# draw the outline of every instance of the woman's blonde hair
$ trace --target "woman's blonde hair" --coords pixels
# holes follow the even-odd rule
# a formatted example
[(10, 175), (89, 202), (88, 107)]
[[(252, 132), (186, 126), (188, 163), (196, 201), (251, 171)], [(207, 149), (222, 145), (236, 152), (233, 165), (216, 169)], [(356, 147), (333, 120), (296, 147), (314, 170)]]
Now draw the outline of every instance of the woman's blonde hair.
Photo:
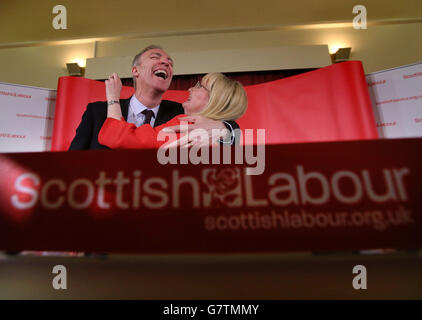
[(213, 72), (215, 73), (209, 73), (202, 78), (202, 83), (209, 91), (209, 101), (207, 105), (199, 115), (215, 120), (235, 120), (241, 117), (246, 112), (247, 106), (247, 95), (242, 85), (237, 81), (228, 78), (221, 73)]

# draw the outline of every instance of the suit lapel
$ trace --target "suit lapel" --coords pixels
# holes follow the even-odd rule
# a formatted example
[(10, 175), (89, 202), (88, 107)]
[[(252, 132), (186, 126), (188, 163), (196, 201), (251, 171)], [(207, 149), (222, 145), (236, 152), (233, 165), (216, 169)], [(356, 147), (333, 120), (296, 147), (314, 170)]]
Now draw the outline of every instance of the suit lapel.
[(161, 101), (161, 103), (158, 111), (156, 121), (155, 119), (154, 127), (158, 126), (168, 121), (167, 116), (168, 110), (167, 110), (165, 101)]
[[(173, 118), (175, 116), (179, 114), (183, 114), (183, 110), (178, 110), (183, 108), (177, 108), (177, 104), (164, 100), (163, 100), (160, 105), (154, 125), (154, 127), (158, 126), (167, 122)], [(127, 120), (129, 107), (131, 98), (127, 99), (121, 99), (120, 102), (121, 107), (122, 115), (127, 122)]]
[(122, 114), (125, 120), (127, 121), (128, 114), (128, 110), (130, 101), (130, 97), (129, 99), (124, 99), (120, 100), (120, 102)]

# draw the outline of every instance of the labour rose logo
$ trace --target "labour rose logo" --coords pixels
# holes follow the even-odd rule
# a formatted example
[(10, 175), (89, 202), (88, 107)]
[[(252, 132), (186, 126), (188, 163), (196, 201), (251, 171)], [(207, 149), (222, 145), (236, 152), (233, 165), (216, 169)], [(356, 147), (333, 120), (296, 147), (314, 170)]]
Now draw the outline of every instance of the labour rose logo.
[(205, 169), (202, 173), (203, 182), (207, 190), (203, 195), (204, 199), (204, 205), (207, 207), (238, 207), (242, 205), (241, 188), (241, 180), (240, 170), (237, 168), (223, 168), (221, 169)]
[(239, 181), (235, 171), (234, 170), (230, 168), (225, 168), (227, 169), (218, 170), (216, 174), (214, 175), (208, 175), (209, 179), (208, 181), (210, 185), (214, 185), (217, 193), (223, 195), (234, 189), (238, 185)]

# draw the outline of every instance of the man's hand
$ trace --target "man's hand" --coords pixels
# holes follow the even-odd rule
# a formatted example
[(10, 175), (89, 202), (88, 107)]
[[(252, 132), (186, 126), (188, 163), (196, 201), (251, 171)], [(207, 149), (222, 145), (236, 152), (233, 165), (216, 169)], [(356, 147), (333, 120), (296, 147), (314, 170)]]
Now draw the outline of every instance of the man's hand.
[(182, 147), (189, 147), (195, 145), (199, 146), (216, 145), (218, 144), (220, 139), (231, 134), (226, 128), (224, 124), (220, 121), (212, 120), (202, 116), (197, 115), (193, 116), (181, 117), (180, 120), (187, 123), (188, 122), (192, 124), (184, 125), (177, 125), (165, 128), (164, 130), (168, 132), (172, 131), (182, 133), (188, 133), (178, 140), (178, 145)]
[(108, 101), (112, 100), (119, 101), (121, 91), (122, 87), (122, 83), (117, 73), (113, 73), (109, 78), (109, 79), (105, 81), (107, 102)]

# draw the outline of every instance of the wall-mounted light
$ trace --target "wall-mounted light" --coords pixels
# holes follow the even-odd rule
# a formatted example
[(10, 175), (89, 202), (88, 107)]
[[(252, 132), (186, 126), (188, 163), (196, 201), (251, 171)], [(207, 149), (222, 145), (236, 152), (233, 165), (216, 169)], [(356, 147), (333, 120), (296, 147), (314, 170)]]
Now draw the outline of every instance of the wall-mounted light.
[(84, 75), (85, 69), (86, 68), (80, 67), (78, 63), (68, 63), (66, 64), (68, 72), (70, 76), (77, 76), (81, 77)]
[(346, 61), (348, 61), (350, 56), (351, 51), (351, 47), (346, 47), (348, 48), (340, 48), (336, 51), (335, 52), (330, 54), (332, 62), (332, 63), (336, 63)]

